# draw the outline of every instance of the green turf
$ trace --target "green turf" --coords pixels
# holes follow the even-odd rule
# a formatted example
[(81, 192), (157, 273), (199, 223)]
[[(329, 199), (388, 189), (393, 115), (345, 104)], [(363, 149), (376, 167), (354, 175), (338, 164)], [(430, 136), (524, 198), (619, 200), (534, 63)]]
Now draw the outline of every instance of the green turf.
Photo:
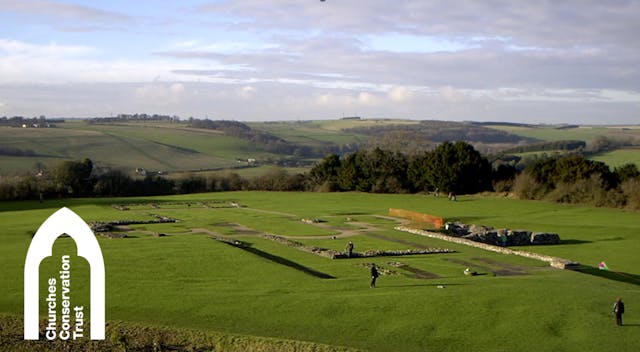
[(555, 126), (522, 126), (500, 125), (492, 125), (486, 127), (497, 129), (520, 136), (533, 138), (545, 141), (574, 140), (582, 140), (588, 143), (602, 136), (625, 139), (632, 138), (636, 138), (640, 137), (640, 129), (636, 126), (583, 126), (568, 128), (559, 128)]
[(630, 163), (634, 164), (640, 169), (640, 148), (624, 148), (626, 149), (621, 149), (603, 153), (591, 158), (594, 160), (604, 162), (612, 168), (617, 167)]
[(0, 156), (1, 165), (0, 172), (7, 173), (33, 170), (36, 163), (41, 163), (50, 167), (60, 160), (77, 160), (89, 157), (100, 165), (129, 169), (142, 168), (149, 170), (174, 171), (194, 171), (238, 167), (237, 159), (257, 158), (259, 159), (274, 156), (258, 149), (248, 141), (222, 135), (213, 131), (198, 130), (163, 124), (90, 125), (80, 121), (68, 122), (58, 128), (40, 129), (28, 129), (5, 127), (0, 127), (0, 140), (4, 146), (34, 151), (35, 155), (27, 157)]
[[(179, 218), (179, 224), (133, 225), (128, 239), (98, 238), (106, 261), (107, 320), (238, 334), (300, 340), (379, 351), (573, 351), (598, 350), (634, 351), (640, 342), (640, 286), (636, 281), (640, 272), (640, 219), (638, 213), (478, 196), (461, 196), (456, 203), (443, 198), (415, 195), (381, 195), (354, 193), (295, 193), (235, 192), (152, 198), (56, 200), (0, 203), (1, 238), (0, 314), (22, 314), (22, 273), (24, 258), (32, 233), (43, 220), (64, 204), (87, 220), (149, 219), (151, 213)], [(549, 268), (544, 262), (499, 254), (392, 230), (396, 222), (382, 217), (393, 207), (440, 215), (447, 219), (517, 229), (558, 232), (564, 241), (563, 245), (525, 248), (532, 251), (570, 258), (592, 266), (604, 260), (612, 270), (628, 276), (628, 280)], [(251, 233), (236, 232), (238, 224), (256, 231), (304, 237), (295, 241), (341, 251), (350, 238), (359, 252), (368, 249), (408, 249), (422, 246), (451, 248), (457, 253), (403, 257), (383, 257), (364, 259), (332, 260), (284, 246)], [(192, 228), (202, 228), (247, 242), (260, 253), (267, 253), (271, 259), (214, 240), (204, 233), (191, 233)], [(617, 295), (627, 302), (626, 327), (616, 328), (609, 309)], [(368, 270), (364, 265), (371, 262), (396, 274), (381, 276), (377, 290), (368, 288)], [(76, 257), (78, 294), (86, 294), (87, 270)], [(405, 269), (395, 267), (389, 262), (400, 262), (414, 269), (438, 275), (438, 279), (418, 279)], [(52, 260), (75, 247), (70, 239), (61, 238), (56, 243)], [(286, 261), (336, 278), (324, 280), (277, 261)], [(461, 274), (468, 262), (483, 275), (469, 278)], [(522, 275), (494, 276), (493, 272), (505, 267), (520, 271)], [(343, 231), (362, 231), (349, 238), (321, 238)], [(301, 223), (300, 218), (318, 218), (327, 221), (316, 225)], [(246, 208), (216, 208), (212, 207), (238, 201)], [(132, 203), (127, 211), (117, 210), (110, 205)], [(153, 237), (154, 232), (167, 233), (166, 237)]]

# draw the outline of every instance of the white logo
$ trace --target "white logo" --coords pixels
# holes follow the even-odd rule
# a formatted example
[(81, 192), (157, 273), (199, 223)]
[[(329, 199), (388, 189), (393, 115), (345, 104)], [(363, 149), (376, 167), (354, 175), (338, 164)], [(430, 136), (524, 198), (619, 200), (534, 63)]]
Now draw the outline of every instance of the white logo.
[[(39, 266), (43, 259), (52, 255), (53, 244), (60, 235), (67, 234), (75, 241), (77, 248), (77, 255), (86, 259), (90, 266), (90, 296), (91, 318), (90, 339), (95, 340), (105, 340), (105, 273), (103, 257), (97, 240), (88, 225), (76, 214), (68, 208), (63, 207), (50, 216), (40, 227), (33, 238), (26, 256), (24, 274), (24, 340), (39, 340)], [(62, 330), (57, 333), (56, 328), (55, 310), (56, 306), (56, 279), (52, 278), (48, 281), (50, 295), (47, 299), (49, 310), (53, 310), (53, 329), (50, 324), (45, 335), (50, 340), (60, 337), (63, 341), (71, 338), (82, 337), (82, 328), (76, 324), (76, 331), (69, 331), (70, 325), (67, 321), (60, 325)], [(75, 311), (75, 316), (81, 323), (83, 318), (82, 307), (70, 307), (70, 302), (64, 298), (69, 291), (69, 284), (64, 285), (65, 280), (70, 280), (70, 264), (68, 255), (63, 255), (61, 264), (60, 279), (62, 283), (62, 310), (67, 313), (67, 319), (70, 311)]]

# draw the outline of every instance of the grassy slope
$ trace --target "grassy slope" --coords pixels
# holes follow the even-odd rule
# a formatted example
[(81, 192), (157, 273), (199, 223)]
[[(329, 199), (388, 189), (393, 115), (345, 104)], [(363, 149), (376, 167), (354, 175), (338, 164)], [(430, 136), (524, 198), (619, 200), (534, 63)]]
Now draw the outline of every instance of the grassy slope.
[(611, 167), (616, 167), (621, 166), (628, 163), (635, 163), (640, 169), (640, 148), (628, 148), (624, 149), (621, 149), (600, 154), (592, 158), (593, 160), (600, 161), (605, 163)]
[[(276, 156), (261, 150), (248, 141), (222, 135), (215, 131), (193, 129), (165, 122), (140, 122), (110, 125), (89, 125), (81, 121), (70, 120), (53, 129), (29, 129), (0, 127), (0, 143), (5, 146), (34, 151), (38, 156), (27, 157), (0, 156), (0, 172), (7, 173), (33, 170), (37, 162), (52, 165), (61, 160), (91, 158), (100, 165), (124, 167), (130, 169), (141, 167), (151, 170), (182, 172), (237, 167), (236, 158), (253, 158), (262, 159)], [(340, 145), (366, 143), (367, 136), (343, 131), (348, 128), (392, 124), (416, 124), (420, 121), (406, 120), (319, 120), (315, 121), (250, 123), (253, 128), (266, 131), (292, 142), (318, 147), (333, 143)], [(544, 140), (576, 139), (590, 141), (600, 136), (640, 138), (640, 128), (625, 127), (587, 126), (569, 129), (545, 127), (488, 126), (519, 135)], [(637, 162), (639, 154), (635, 148), (622, 151), (604, 154), (595, 158), (615, 166), (628, 162)], [(256, 174), (249, 170), (248, 175)]]
[[(536, 251), (567, 257), (593, 265), (604, 259), (613, 270), (638, 275), (640, 245), (640, 222), (636, 213), (493, 198), (463, 197), (456, 203), (424, 196), (394, 195), (238, 192), (161, 198), (179, 200), (237, 200), (249, 207), (244, 209), (211, 209), (168, 205), (155, 209), (136, 207), (124, 213), (110, 207), (116, 199), (51, 201), (42, 205), (26, 202), (0, 203), (0, 218), (6, 230), (1, 233), (0, 262), (4, 272), (0, 279), (0, 312), (20, 315), (22, 302), (22, 266), (29, 240), (28, 232), (64, 203), (88, 220), (146, 218), (150, 212), (177, 217), (185, 221), (175, 224), (135, 226), (134, 238), (119, 240), (100, 239), (107, 269), (107, 319), (319, 342), (371, 350), (438, 351), (550, 350), (563, 351), (604, 350), (633, 351), (640, 342), (637, 313), (639, 286), (575, 272), (549, 269), (542, 263), (522, 258), (510, 257), (394, 231), (392, 222), (373, 217), (369, 214), (386, 214), (388, 207), (401, 207), (474, 223), (560, 233), (569, 244), (550, 247), (536, 247)], [(456, 249), (456, 254), (395, 258), (331, 260), (294, 250), (254, 236), (240, 237), (259, 249), (337, 277), (331, 280), (319, 279), (212, 240), (201, 234), (189, 234), (189, 228), (204, 227), (225, 234), (232, 233), (224, 222), (240, 223), (253, 229), (287, 235), (309, 235), (308, 243), (342, 250), (346, 240), (321, 240), (315, 236), (334, 232), (299, 222), (300, 217), (318, 217), (329, 220), (329, 225), (348, 228), (347, 215), (380, 228), (374, 233), (418, 244)], [(377, 290), (368, 289), (367, 269), (359, 265), (373, 261), (381, 267), (397, 270), (386, 263), (396, 260), (442, 276), (436, 280), (421, 280), (400, 275), (382, 277)], [(486, 275), (470, 278), (461, 276), (463, 266), (449, 259), (476, 261), (480, 257), (529, 268), (528, 275), (504, 277)], [(609, 306), (618, 294), (628, 303), (627, 322), (636, 324), (622, 329), (614, 328)], [(363, 235), (354, 238), (356, 250), (408, 248), (401, 244)], [(55, 254), (74, 248), (69, 239), (56, 241)], [(170, 236), (159, 238), (150, 236), (146, 231), (166, 232)], [(80, 284), (86, 273), (74, 274)]]
[[(616, 139), (616, 138), (625, 139), (629, 138), (640, 140), (640, 126), (583, 126), (576, 128), (561, 129), (543, 126), (537, 127), (499, 126), (486, 126), (525, 137), (530, 137), (545, 141), (568, 140), (582, 140), (589, 143), (599, 137), (604, 136)], [(627, 148), (603, 153), (593, 157), (591, 159), (603, 162), (613, 168), (628, 163), (634, 163), (640, 168), (640, 149), (636, 148)], [(538, 152), (536, 153), (520, 153), (519, 156), (525, 156), (542, 153)], [(545, 151), (544, 153), (550, 155), (554, 154), (554, 151)]]
[(600, 136), (623, 136), (640, 137), (640, 130), (617, 126), (582, 126), (575, 128), (558, 128), (550, 126), (529, 126), (525, 127), (515, 126), (510, 126), (492, 125), (487, 127), (501, 130), (525, 137), (534, 138), (545, 141), (568, 140), (581, 140), (589, 142)]
[[(27, 157), (0, 156), (0, 172), (5, 173), (21, 172), (34, 169), (37, 162), (50, 166), (62, 160), (76, 160), (88, 157), (101, 165), (133, 169), (141, 167), (151, 170), (159, 170), (175, 172), (185, 172), (224, 168), (232, 168), (238, 165), (236, 158), (246, 159), (254, 158), (259, 160), (278, 156), (264, 151), (249, 141), (223, 135), (216, 131), (189, 128), (179, 125), (166, 122), (139, 122), (97, 125), (90, 125), (80, 120), (69, 120), (56, 128), (46, 129), (0, 127), (0, 145), (33, 151), (38, 155)], [(249, 123), (253, 128), (266, 131), (294, 143), (319, 147), (334, 143), (341, 145), (366, 143), (367, 136), (342, 131), (346, 128), (384, 124), (412, 124), (418, 121), (392, 120), (321, 120), (317, 121)], [(256, 172), (249, 170), (243, 170), (248, 176), (254, 176)]]
[(383, 125), (416, 124), (420, 121), (410, 120), (317, 120), (313, 121), (253, 123), (249, 124), (254, 128), (264, 130), (287, 140), (308, 145), (322, 145), (327, 142), (331, 142), (341, 145), (357, 143), (362, 144), (368, 139), (368, 136), (344, 131), (346, 129), (360, 127)]
[(214, 132), (182, 128), (167, 124), (150, 124), (138, 123), (122, 125), (104, 125), (96, 126), (88, 125), (81, 121), (72, 121), (51, 129), (25, 129), (4, 127), (0, 128), (0, 139), (3, 145), (32, 150), (39, 156), (31, 157), (14, 157), (0, 156), (3, 171), (16, 171), (32, 169), (37, 161), (50, 165), (60, 160), (69, 159), (80, 159), (88, 157), (102, 165), (115, 166), (132, 169), (142, 167), (151, 170), (166, 170), (170, 171), (219, 168), (229, 168), (237, 165), (235, 158), (258, 158), (270, 155), (257, 149), (250, 142), (221, 135)]

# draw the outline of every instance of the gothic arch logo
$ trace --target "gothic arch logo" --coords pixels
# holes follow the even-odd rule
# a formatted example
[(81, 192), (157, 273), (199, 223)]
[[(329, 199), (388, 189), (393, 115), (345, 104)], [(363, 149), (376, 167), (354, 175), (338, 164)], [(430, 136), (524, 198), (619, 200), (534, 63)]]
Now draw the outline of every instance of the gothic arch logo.
[[(24, 277), (24, 340), (39, 340), (39, 308), (40, 304), (39, 269), (41, 262), (46, 258), (52, 256), (53, 245), (56, 239), (63, 234), (67, 234), (75, 241), (77, 248), (77, 255), (83, 257), (90, 265), (90, 339), (95, 340), (105, 340), (105, 273), (103, 256), (99, 245), (92, 231), (82, 218), (68, 208), (63, 207), (45, 220), (34, 236), (28, 250), (25, 262)], [(64, 340), (83, 338), (84, 307), (73, 305), (70, 299), (70, 284), (71, 276), (69, 255), (62, 255), (59, 277), (49, 278), (46, 302), (48, 320), (44, 335), (49, 340), (59, 339)], [(76, 319), (73, 328), (69, 322), (71, 314)]]

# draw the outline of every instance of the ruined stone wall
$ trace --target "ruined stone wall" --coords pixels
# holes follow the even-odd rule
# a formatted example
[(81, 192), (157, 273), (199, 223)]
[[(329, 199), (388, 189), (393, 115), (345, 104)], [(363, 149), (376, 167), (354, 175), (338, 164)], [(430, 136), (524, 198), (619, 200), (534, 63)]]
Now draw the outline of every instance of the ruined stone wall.
[(567, 259), (535, 253), (507, 248), (474, 241), (458, 237), (449, 236), (444, 234), (401, 226), (393, 228), (396, 230), (438, 239), (491, 251), (509, 255), (516, 255), (529, 258), (547, 262), (553, 267), (564, 269), (572, 269), (580, 265), (578, 263)]

